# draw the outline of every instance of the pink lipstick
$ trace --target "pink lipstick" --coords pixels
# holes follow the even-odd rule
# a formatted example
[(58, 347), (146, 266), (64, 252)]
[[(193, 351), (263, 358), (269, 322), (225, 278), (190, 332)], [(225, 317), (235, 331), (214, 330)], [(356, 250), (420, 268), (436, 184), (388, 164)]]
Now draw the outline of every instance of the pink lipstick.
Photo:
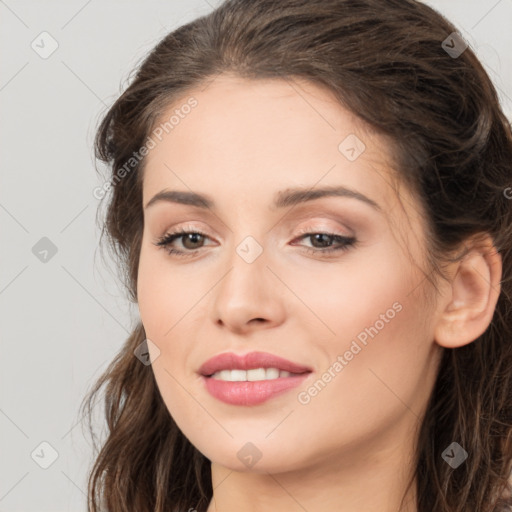
[(203, 364), (198, 371), (202, 376), (207, 391), (213, 396), (219, 400), (232, 405), (243, 405), (247, 406), (260, 404), (299, 385), (313, 370), (309, 367), (298, 364), (269, 353), (261, 352), (252, 352), (241, 356), (231, 352), (220, 354), (210, 359)]

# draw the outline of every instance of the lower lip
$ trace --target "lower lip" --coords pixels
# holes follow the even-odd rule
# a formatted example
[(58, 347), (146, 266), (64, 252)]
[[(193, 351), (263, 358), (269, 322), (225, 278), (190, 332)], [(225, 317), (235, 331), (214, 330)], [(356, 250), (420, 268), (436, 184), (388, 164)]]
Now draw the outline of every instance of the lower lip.
[(206, 388), (211, 395), (221, 401), (233, 405), (243, 405), (248, 406), (260, 404), (301, 384), (310, 372), (302, 374), (270, 380), (235, 382), (221, 380), (203, 376)]

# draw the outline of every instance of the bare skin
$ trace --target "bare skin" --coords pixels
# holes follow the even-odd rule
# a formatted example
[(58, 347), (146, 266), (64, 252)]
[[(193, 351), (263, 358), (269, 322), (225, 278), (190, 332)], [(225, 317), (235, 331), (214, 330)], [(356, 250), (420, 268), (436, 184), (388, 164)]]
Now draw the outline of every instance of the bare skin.
[[(149, 153), (144, 177), (143, 205), (162, 189), (202, 193), (216, 202), (209, 208), (159, 201), (146, 208), (138, 281), (139, 312), (148, 337), (160, 351), (152, 366), (164, 402), (183, 433), (212, 463), (213, 496), (207, 512), (315, 511), (330, 512), (416, 512), (414, 485), (406, 494), (416, 436), (435, 378), (443, 347), (455, 348), (471, 342), (488, 328), (500, 290), (501, 257), (490, 244), (472, 250), (465, 259), (447, 268), (449, 280), (439, 280), (440, 296), (434, 297), (427, 278), (424, 216), (416, 199), (401, 185), (398, 198), (392, 186), (392, 164), (385, 141), (368, 131), (326, 91), (306, 82), (278, 80), (249, 81), (223, 74), (207, 86), (188, 93), (199, 103)], [(302, 385), (255, 406), (240, 406), (223, 403), (208, 393), (197, 369), (210, 357), (229, 350), (241, 355), (255, 350), (269, 352), (314, 369)], [(298, 186), (307, 190), (341, 186), (354, 190), (377, 203), (378, 209), (355, 197), (327, 196), (279, 209), (271, 206), (277, 192)], [(176, 238), (171, 247), (193, 256), (179, 257), (154, 244), (157, 239), (180, 228), (205, 234), (202, 239)], [(355, 244), (327, 254), (323, 249), (343, 245), (328, 237), (319, 242), (303, 233), (328, 233), (355, 238)], [(352, 162), (353, 152), (339, 144), (352, 133), (367, 146)], [(261, 248), (261, 254), (249, 264), (236, 249), (249, 235), (249, 251)], [(244, 446), (260, 459), (251, 466), (238, 454)], [(311, 390), (320, 378), (326, 384), (318, 391)], [(359, 339), (360, 352), (347, 354)]]

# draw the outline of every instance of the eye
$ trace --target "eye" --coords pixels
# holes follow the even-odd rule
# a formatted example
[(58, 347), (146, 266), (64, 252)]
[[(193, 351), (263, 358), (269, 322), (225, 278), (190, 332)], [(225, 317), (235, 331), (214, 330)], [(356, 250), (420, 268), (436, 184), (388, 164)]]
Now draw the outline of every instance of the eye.
[[(173, 232), (167, 234), (157, 239), (155, 245), (164, 248), (171, 255), (182, 257), (194, 256), (202, 246), (205, 239), (210, 237), (203, 233), (195, 230), (187, 231), (184, 227)], [(307, 232), (303, 231), (302, 236), (294, 240), (310, 239), (313, 244), (313, 248), (303, 246), (306, 252), (314, 254), (327, 254), (345, 251), (356, 245), (356, 238), (327, 232)], [(175, 241), (180, 239), (185, 251), (171, 246)], [(335, 246), (330, 246), (334, 241), (338, 244)], [(314, 245), (319, 243), (319, 247)]]
[[(171, 233), (169, 233), (157, 239), (155, 245), (165, 248), (165, 249), (169, 254), (184, 257), (195, 255), (200, 247), (196, 245), (201, 243), (202, 239), (209, 238), (206, 234), (198, 231), (188, 231), (184, 228), (181, 228)], [(170, 246), (177, 239), (181, 239), (183, 246), (188, 251), (184, 251)]]
[[(314, 254), (328, 254), (345, 251), (352, 247), (354, 247), (356, 243), (356, 238), (352, 236), (347, 236), (326, 232), (315, 232), (311, 231), (309, 232), (303, 232), (302, 236), (298, 239), (308, 239), (311, 241), (314, 248), (309, 247), (305, 247), (306, 252)], [(338, 243), (335, 247), (329, 245), (334, 242)], [(319, 247), (314, 245), (318, 243)]]

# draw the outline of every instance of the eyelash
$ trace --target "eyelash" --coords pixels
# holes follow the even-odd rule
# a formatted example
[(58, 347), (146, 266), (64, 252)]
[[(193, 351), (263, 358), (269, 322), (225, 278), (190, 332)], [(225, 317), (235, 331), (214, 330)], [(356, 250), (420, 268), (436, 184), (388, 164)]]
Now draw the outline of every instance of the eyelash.
[[(167, 234), (162, 237), (156, 239), (155, 245), (166, 250), (170, 255), (180, 257), (178, 258), (194, 256), (200, 249), (183, 251), (170, 247), (170, 244), (175, 240), (189, 234), (197, 234), (207, 238), (210, 238), (205, 234), (196, 230), (191, 230), (187, 231), (186, 228), (181, 228), (173, 232)], [(300, 231), (301, 239), (317, 234), (327, 235), (333, 238), (333, 242), (337, 242), (343, 244), (339, 246), (325, 249), (313, 248), (304, 248), (309, 254), (329, 254), (337, 252), (341, 253), (348, 250), (356, 245), (356, 237), (349, 237), (327, 232), (322, 232)]]

